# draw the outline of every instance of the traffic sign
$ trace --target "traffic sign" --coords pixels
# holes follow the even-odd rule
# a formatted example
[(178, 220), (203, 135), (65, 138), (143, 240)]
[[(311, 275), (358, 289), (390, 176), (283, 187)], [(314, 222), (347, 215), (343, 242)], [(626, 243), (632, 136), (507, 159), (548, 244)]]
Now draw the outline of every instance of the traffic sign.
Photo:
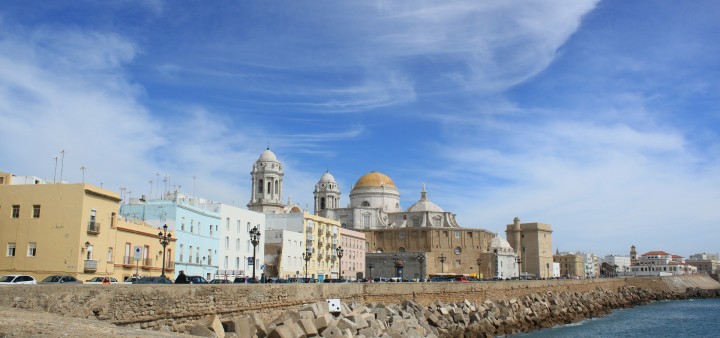
[(142, 260), (142, 247), (140, 246), (135, 246), (134, 249), (133, 256), (134, 260), (138, 261)]

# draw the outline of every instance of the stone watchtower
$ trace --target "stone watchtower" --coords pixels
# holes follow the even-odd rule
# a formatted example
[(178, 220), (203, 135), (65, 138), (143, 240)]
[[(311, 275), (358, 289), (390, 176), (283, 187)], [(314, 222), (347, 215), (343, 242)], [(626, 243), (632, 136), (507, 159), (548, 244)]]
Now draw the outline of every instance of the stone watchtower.
[(271, 213), (282, 212), (284, 206), (282, 203), (282, 183), (284, 174), (282, 165), (277, 159), (275, 155), (268, 147), (253, 165), (251, 174), (252, 178), (252, 184), (251, 199), (247, 206), (249, 210), (265, 213)]
[(328, 209), (336, 209), (340, 207), (340, 200), (341, 192), (337, 184), (333, 175), (326, 171), (315, 186), (314, 193), (314, 211), (316, 215), (323, 217), (330, 217)]

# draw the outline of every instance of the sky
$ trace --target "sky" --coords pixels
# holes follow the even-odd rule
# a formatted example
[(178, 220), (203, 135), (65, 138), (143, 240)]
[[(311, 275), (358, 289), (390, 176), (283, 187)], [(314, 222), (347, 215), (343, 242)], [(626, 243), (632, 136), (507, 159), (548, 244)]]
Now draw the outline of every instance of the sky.
[(403, 209), (417, 201), (424, 182), (430, 201), (455, 214), (461, 226), (503, 233), (513, 219), (551, 224), (555, 250), (627, 255), (632, 244), (642, 253), (658, 249), (683, 256), (720, 250), (720, 6), (717, 1), (531, 1), (381, 1), (25, 1), (0, 1), (0, 171), (45, 178), (91, 183), (134, 198), (174, 189), (215, 201), (244, 206), (249, 202), (251, 166), (268, 146), (285, 166), (284, 199), (312, 208), (314, 186), (326, 170), (333, 174), (342, 190), (342, 205), (349, 203), (348, 194), (358, 177), (373, 170), (389, 175), (400, 191)]

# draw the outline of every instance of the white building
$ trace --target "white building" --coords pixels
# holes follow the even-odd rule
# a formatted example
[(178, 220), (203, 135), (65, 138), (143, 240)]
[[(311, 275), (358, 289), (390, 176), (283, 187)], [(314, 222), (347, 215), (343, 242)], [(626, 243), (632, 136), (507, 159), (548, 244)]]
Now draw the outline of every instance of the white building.
[(617, 255), (612, 254), (604, 256), (603, 262), (607, 263), (611, 266), (615, 267), (615, 271), (619, 277), (620, 276), (626, 274), (630, 270), (631, 262), (631, 257), (629, 256)]
[(268, 269), (272, 268), (274, 272), (270, 272), (271, 276), (284, 279), (300, 277), (305, 277), (305, 262), (303, 254), (307, 251), (304, 242), (304, 233), (282, 229), (268, 229), (266, 232), (266, 239), (265, 243), (266, 247), (266, 251), (265, 259)]
[(494, 255), (493, 278), (498, 279), (511, 279), (519, 276), (519, 272), (516, 253), (508, 242), (498, 235), (490, 241), (490, 250)]
[(552, 278), (560, 278), (561, 276), (560, 263), (558, 262), (553, 262)]
[[(253, 255), (255, 255), (255, 268), (256, 278), (261, 278), (265, 262), (264, 246), (265, 238), (266, 221), (265, 214), (225, 204), (221, 204), (219, 210), (220, 215), (219, 240), (219, 264), (216, 278), (231, 278), (243, 276), (252, 276), (253, 267), (252, 262)], [(255, 248), (256, 253), (253, 253), (254, 248), (251, 242), (250, 232), (252, 228), (257, 228), (260, 233), (259, 243)]]
[(599, 257), (591, 253), (577, 252), (577, 255), (583, 256), (583, 260), (585, 275), (584, 277), (589, 278), (593, 278), (598, 277), (599, 273)]
[(697, 267), (684, 263), (684, 259), (680, 256), (672, 255), (663, 251), (651, 251), (640, 256), (637, 260), (636, 264), (631, 266), (630, 274), (637, 276), (667, 276), (676, 275), (697, 274)]

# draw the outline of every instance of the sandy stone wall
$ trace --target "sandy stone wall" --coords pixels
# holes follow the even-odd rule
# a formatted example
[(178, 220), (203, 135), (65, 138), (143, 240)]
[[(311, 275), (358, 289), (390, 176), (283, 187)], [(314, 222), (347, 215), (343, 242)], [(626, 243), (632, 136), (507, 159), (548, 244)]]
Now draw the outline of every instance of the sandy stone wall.
[[(12, 307), (82, 318), (93, 318), (118, 324), (144, 328), (150, 327), (179, 325), (213, 314), (223, 317), (230, 317), (246, 313), (258, 313), (268, 321), (288, 309), (295, 310), (306, 304), (332, 298), (339, 298), (344, 303), (356, 302), (362, 304), (377, 302), (399, 304), (406, 300), (411, 300), (421, 305), (428, 305), (435, 301), (458, 302), (466, 299), (472, 302), (482, 302), (488, 299), (505, 300), (548, 291), (588, 292), (601, 288), (613, 290), (626, 285), (666, 291), (671, 289), (678, 281), (666, 282), (669, 277), (659, 278), (629, 278), (546, 281), (485, 282), (473, 283), (388, 283), (310, 284), (166, 285), (50, 285), (0, 286), (0, 306)], [(719, 283), (707, 277), (696, 277), (692, 279), (684, 278), (681, 283), (720, 287)]]

